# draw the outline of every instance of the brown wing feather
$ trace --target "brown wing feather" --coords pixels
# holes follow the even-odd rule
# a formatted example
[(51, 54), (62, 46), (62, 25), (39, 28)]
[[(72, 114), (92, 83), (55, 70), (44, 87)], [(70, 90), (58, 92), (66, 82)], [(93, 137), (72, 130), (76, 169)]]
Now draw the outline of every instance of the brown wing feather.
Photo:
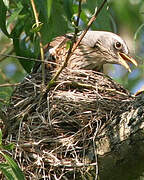
[(57, 37), (52, 41), (49, 43), (49, 47), (52, 48), (56, 46), (58, 46), (58, 48), (65, 44), (69, 39), (67, 37), (63, 36), (58, 36), (60, 37)]
[[(67, 51), (66, 46), (66, 42), (70, 40), (67, 36), (60, 36), (58, 37), (57, 37), (47, 45), (44, 51), (45, 51), (45, 55), (50, 49), (54, 48), (53, 51), (52, 50), (50, 54), (49, 54), (47, 55), (49, 56), (45, 57), (48, 61), (52, 61), (58, 64), (61, 64), (62, 63)], [(59, 66), (53, 66), (55, 65), (48, 64), (46, 67), (50, 70), (52, 70), (57, 67)]]
[[(64, 45), (64, 44), (70, 39), (65, 36), (60, 36), (55, 38), (51, 41), (51, 42), (45, 45), (43, 49), (44, 49), (45, 59), (47, 59), (47, 61), (50, 61), (55, 62), (59, 64), (60, 63), (59, 61), (58, 63), (59, 57), (57, 61), (57, 55), (58, 57), (59, 53)], [(36, 73), (39, 68), (41, 63), (35, 63), (35, 65), (32, 72), (35, 73)], [(57, 49), (55, 54), (49, 55), (49, 53), (48, 53), (50, 49), (54, 48), (55, 46), (56, 48)], [(54, 65), (50, 64), (46, 64), (46, 68), (50, 70), (52, 70), (56, 67)]]

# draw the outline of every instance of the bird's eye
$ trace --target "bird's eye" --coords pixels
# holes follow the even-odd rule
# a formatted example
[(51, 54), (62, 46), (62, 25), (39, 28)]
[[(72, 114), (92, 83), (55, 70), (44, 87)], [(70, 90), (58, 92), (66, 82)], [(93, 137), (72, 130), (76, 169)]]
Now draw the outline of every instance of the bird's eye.
[(121, 43), (117, 41), (115, 44), (115, 48), (119, 50), (122, 48), (122, 44)]
[(97, 42), (93, 47), (93, 48), (97, 48), (98, 50), (99, 46)]

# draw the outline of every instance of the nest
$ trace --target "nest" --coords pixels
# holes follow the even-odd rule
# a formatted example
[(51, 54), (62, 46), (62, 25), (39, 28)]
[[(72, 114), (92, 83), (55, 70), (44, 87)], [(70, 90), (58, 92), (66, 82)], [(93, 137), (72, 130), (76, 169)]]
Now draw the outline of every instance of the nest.
[[(6, 142), (12, 142), (16, 145), (13, 154), (16, 158), (27, 179), (81, 179), (85, 178), (88, 179), (93, 176), (96, 176), (97, 170), (97, 164), (96, 143), (99, 139), (104, 127), (117, 116), (119, 116), (127, 107), (132, 98), (128, 91), (108, 77), (104, 74), (88, 70), (74, 71), (66, 69), (60, 74), (59, 78), (55, 84), (44, 97), (42, 97), (41, 88), (41, 73), (36, 73), (29, 76), (18, 86), (12, 96), (10, 105), (7, 110), (8, 120), (5, 124), (5, 132)], [(51, 76), (50, 72), (46, 72), (46, 82), (49, 82)]]

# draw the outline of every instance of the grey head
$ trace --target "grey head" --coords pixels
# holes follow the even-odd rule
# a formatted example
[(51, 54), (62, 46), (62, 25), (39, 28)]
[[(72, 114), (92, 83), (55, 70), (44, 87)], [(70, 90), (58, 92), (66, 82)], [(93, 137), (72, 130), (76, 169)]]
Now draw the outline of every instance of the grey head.
[(102, 65), (108, 63), (115, 64), (119, 64), (123, 66), (130, 72), (131, 72), (130, 68), (127, 62), (130, 62), (137, 66), (137, 62), (131, 57), (129, 55), (129, 51), (127, 46), (124, 40), (119, 36), (111, 32), (101, 31), (88, 31), (84, 37), (81, 42), (81, 44), (90, 48), (94, 50), (90, 52), (93, 52), (93, 62), (98, 63)]

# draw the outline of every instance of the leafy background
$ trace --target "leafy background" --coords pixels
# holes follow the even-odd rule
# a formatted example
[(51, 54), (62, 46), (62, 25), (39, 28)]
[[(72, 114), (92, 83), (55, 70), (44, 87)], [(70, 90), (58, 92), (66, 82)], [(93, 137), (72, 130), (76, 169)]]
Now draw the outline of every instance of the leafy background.
[[(41, 40), (44, 45), (51, 41), (55, 37), (66, 33), (73, 32), (74, 30), (73, 22), (77, 16), (78, 4), (78, 0), (39, 0), (35, 1), (36, 8), (39, 15), (40, 26), (36, 28), (34, 15), (30, 0), (0, 0), (0, 71), (0, 84), (11, 83), (16, 83), (22, 81), (25, 75), (30, 72), (35, 62), (22, 59), (2, 56), (2, 54), (6, 54), (32, 58), (38, 58), (40, 51), (39, 45), (40, 39), (37, 32), (41, 32)], [(114, 0), (109, 0), (90, 29), (97, 30), (102, 30), (111, 31), (120, 34), (124, 38), (139, 64), (140, 65), (136, 68), (132, 66), (132, 73), (128, 73), (123, 67), (116, 65), (105, 65), (105, 72), (106, 73), (133, 93), (135, 93), (144, 83), (144, 67), (143, 63), (144, 49), (144, 0), (122, 0), (118, 1)], [(97, 7), (102, 3), (102, 0), (86, 0), (82, 5), (82, 10), (79, 28), (81, 30), (85, 28), (87, 23)], [(0, 87), (0, 106), (8, 104), (10, 96), (14, 88), (15, 87)]]

